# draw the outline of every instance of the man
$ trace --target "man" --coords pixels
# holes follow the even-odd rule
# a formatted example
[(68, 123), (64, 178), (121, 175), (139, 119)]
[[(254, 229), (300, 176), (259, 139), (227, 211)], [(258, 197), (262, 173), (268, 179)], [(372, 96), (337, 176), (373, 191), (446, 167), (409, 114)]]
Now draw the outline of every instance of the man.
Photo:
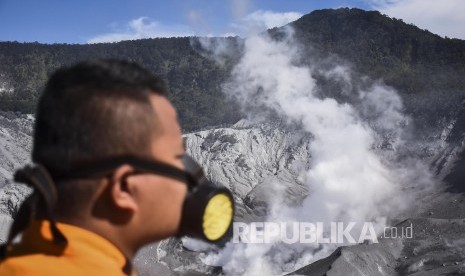
[[(188, 187), (181, 178), (141, 171), (129, 162), (103, 162), (128, 156), (164, 165), (170, 171), (183, 170), (184, 147), (176, 112), (165, 96), (165, 88), (162, 81), (135, 63), (113, 60), (98, 60), (85, 62), (58, 70), (49, 80), (39, 102), (34, 133), (32, 160), (43, 167), (26, 170), (23, 175), (27, 182), (33, 183), (39, 196), (33, 195), (18, 216), (22, 221), (12, 227), (11, 242), (17, 232), (22, 232), (21, 242), (7, 246), (4, 260), (0, 264), (0, 275), (123, 275), (129, 273), (130, 262), (139, 248), (146, 244), (179, 234), (182, 210)], [(89, 168), (96, 170), (89, 172)]]

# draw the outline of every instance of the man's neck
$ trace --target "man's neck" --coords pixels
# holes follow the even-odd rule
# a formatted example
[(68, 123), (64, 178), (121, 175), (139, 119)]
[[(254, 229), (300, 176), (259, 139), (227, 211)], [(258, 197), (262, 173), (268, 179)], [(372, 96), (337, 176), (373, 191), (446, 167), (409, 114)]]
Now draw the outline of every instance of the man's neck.
[(96, 234), (104, 238), (116, 246), (121, 252), (128, 260), (132, 260), (134, 257), (137, 249), (126, 244), (130, 243), (121, 237), (128, 236), (121, 234), (122, 230), (117, 226), (115, 226), (104, 220), (91, 219), (87, 218), (73, 217), (75, 218), (59, 218), (58, 221), (78, 227), (87, 230)]

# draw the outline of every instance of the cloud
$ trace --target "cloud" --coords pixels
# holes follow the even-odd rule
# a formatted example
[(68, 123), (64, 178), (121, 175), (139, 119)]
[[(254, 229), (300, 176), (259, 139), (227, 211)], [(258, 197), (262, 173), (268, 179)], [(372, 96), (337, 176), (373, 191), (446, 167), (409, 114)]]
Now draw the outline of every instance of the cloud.
[(234, 17), (239, 18), (240, 18), (246, 15), (250, 8), (251, 8), (252, 4), (250, 0), (231, 0), (231, 10), (233, 14)]
[(167, 26), (155, 21), (151, 21), (148, 17), (138, 17), (140, 18), (133, 19), (122, 28), (118, 29), (116, 26), (112, 26), (115, 30), (112, 32), (95, 36), (87, 41), (89, 43), (94, 43), (115, 42), (125, 40), (132, 40), (145, 38), (164, 37), (179, 37), (190, 36), (194, 35), (194, 31), (191, 30), (190, 27), (183, 25), (175, 25)]
[(195, 10), (190, 10), (186, 13), (186, 17), (191, 24), (197, 24), (202, 23), (205, 21), (204, 18), (201, 13)]
[(465, 1), (461, 0), (445, 0), (441, 1), (433, 0), (367, 0), (372, 7), (392, 17), (399, 18), (408, 23), (412, 23), (420, 28), (427, 29), (432, 32), (442, 36), (447, 36), (453, 38), (465, 39), (465, 16)]
[[(247, 36), (256, 34), (271, 28), (283, 26), (300, 18), (303, 14), (296, 12), (280, 12), (257, 10), (251, 13), (244, 13), (249, 8), (245, 7), (250, 4), (248, 1), (233, 1), (232, 3), (236, 11), (232, 11), (235, 19), (227, 26), (216, 31), (214, 30), (219, 28), (213, 28), (202, 13), (196, 10), (190, 10), (184, 15), (192, 28), (196, 30), (196, 35), (211, 37)], [(240, 16), (236, 15), (243, 14)]]
[[(278, 12), (258, 10), (241, 17), (237, 19), (222, 31), (214, 31), (206, 20), (201, 12), (194, 10), (189, 10), (185, 15), (189, 25), (167, 25), (154, 21), (147, 17), (141, 17), (131, 20), (123, 26), (114, 23), (109, 26), (113, 31), (106, 33), (97, 35), (87, 40), (87, 43), (95, 43), (116, 42), (124, 40), (130, 40), (159, 37), (179, 37), (192, 36), (223, 37), (241, 35), (246, 36), (264, 31), (264, 30), (285, 25), (300, 18), (303, 14), (296, 12)], [(243, 13), (247, 8), (249, 1), (233, 1), (233, 5), (237, 6), (238, 14)]]
[(203, 13), (197, 10), (189, 10), (185, 15), (186, 18), (189, 24), (189, 26), (196, 31), (195, 33), (196, 35), (207, 36), (212, 33), (212, 29), (209, 23)]
[(303, 14), (296, 12), (279, 12), (258, 10), (239, 19), (235, 22), (230, 25), (234, 30), (235, 33), (243, 34), (247, 35), (263, 31), (270, 28), (279, 27), (287, 24), (300, 18)]

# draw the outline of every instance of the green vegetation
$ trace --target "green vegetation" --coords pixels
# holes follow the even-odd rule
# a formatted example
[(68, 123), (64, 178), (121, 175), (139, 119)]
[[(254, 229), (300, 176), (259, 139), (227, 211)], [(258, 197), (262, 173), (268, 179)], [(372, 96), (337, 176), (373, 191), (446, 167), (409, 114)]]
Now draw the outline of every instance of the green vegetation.
[(13, 94), (0, 94), (0, 110), (33, 113), (38, 98), (48, 78), (57, 68), (91, 58), (122, 58), (136, 61), (166, 80), (169, 88), (169, 96), (176, 107), (180, 110), (179, 115), (184, 130), (188, 131), (224, 123), (234, 123), (240, 117), (235, 106), (225, 101), (220, 86), (227, 77), (232, 65), (228, 63), (220, 65), (209, 59), (203, 57), (191, 48), (190, 38), (159, 38), (124, 42), (86, 45), (74, 45), (58, 44), (48, 45), (33, 43), (0, 42), (0, 73), (4, 74), (3, 79), (15, 88)]
[[(375, 80), (380, 79), (400, 92), (404, 100), (408, 112), (417, 117), (428, 116), (446, 116), (465, 99), (465, 40), (442, 38), (426, 30), (422, 30), (413, 25), (404, 23), (402, 20), (388, 17), (376, 11), (365, 11), (358, 9), (343, 8), (335, 10), (320, 10), (304, 16), (291, 24), (295, 30), (295, 35), (306, 48), (310, 54), (323, 56), (336, 55), (348, 62), (359, 74), (368, 76)], [(277, 29), (271, 32), (277, 33)]]
[[(303, 63), (313, 63), (315, 56), (324, 57), (331, 56), (337, 60), (349, 63), (360, 76), (366, 75), (373, 79), (381, 79), (401, 92), (409, 112), (414, 115), (437, 114), (444, 116), (465, 98), (465, 40), (443, 38), (397, 19), (393, 19), (374, 11), (365, 11), (357, 9), (339, 9), (315, 11), (290, 24), (295, 28), (295, 37), (305, 46)], [(169, 88), (169, 96), (178, 109), (183, 131), (191, 131), (215, 125), (233, 123), (240, 118), (237, 106), (227, 101), (221, 91), (221, 85), (227, 78), (236, 58), (228, 58), (222, 66), (203, 56), (191, 46), (190, 38), (160, 38), (87, 45), (73, 45), (59, 44), (47, 45), (35, 43), (0, 42), (0, 76), (14, 88), (14, 94), (0, 93), (0, 110), (7, 110), (33, 113), (36, 102), (48, 76), (58, 67), (75, 63), (81, 60), (92, 58), (124, 58), (138, 62), (166, 80)], [(279, 39), (279, 28), (268, 31)], [(229, 40), (236, 41), (234, 37)]]

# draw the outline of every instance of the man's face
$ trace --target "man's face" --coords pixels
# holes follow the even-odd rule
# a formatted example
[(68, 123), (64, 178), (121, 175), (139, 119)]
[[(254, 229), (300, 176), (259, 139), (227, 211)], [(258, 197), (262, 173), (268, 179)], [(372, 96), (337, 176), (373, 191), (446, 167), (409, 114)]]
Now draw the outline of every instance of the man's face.
[[(156, 240), (162, 239), (176, 234), (180, 223), (182, 206), (187, 190), (187, 186), (183, 183), (175, 179), (153, 174), (145, 174), (132, 176), (130, 181), (138, 181), (140, 187), (139, 192), (136, 196), (139, 204), (139, 214), (138, 218), (142, 228), (147, 230), (149, 239)], [(160, 131), (153, 139), (152, 144), (152, 155), (154, 159), (179, 168), (184, 169), (182, 158), (184, 154), (184, 148), (182, 136), (175, 109), (165, 97), (157, 95), (151, 95), (151, 102), (157, 117)]]

